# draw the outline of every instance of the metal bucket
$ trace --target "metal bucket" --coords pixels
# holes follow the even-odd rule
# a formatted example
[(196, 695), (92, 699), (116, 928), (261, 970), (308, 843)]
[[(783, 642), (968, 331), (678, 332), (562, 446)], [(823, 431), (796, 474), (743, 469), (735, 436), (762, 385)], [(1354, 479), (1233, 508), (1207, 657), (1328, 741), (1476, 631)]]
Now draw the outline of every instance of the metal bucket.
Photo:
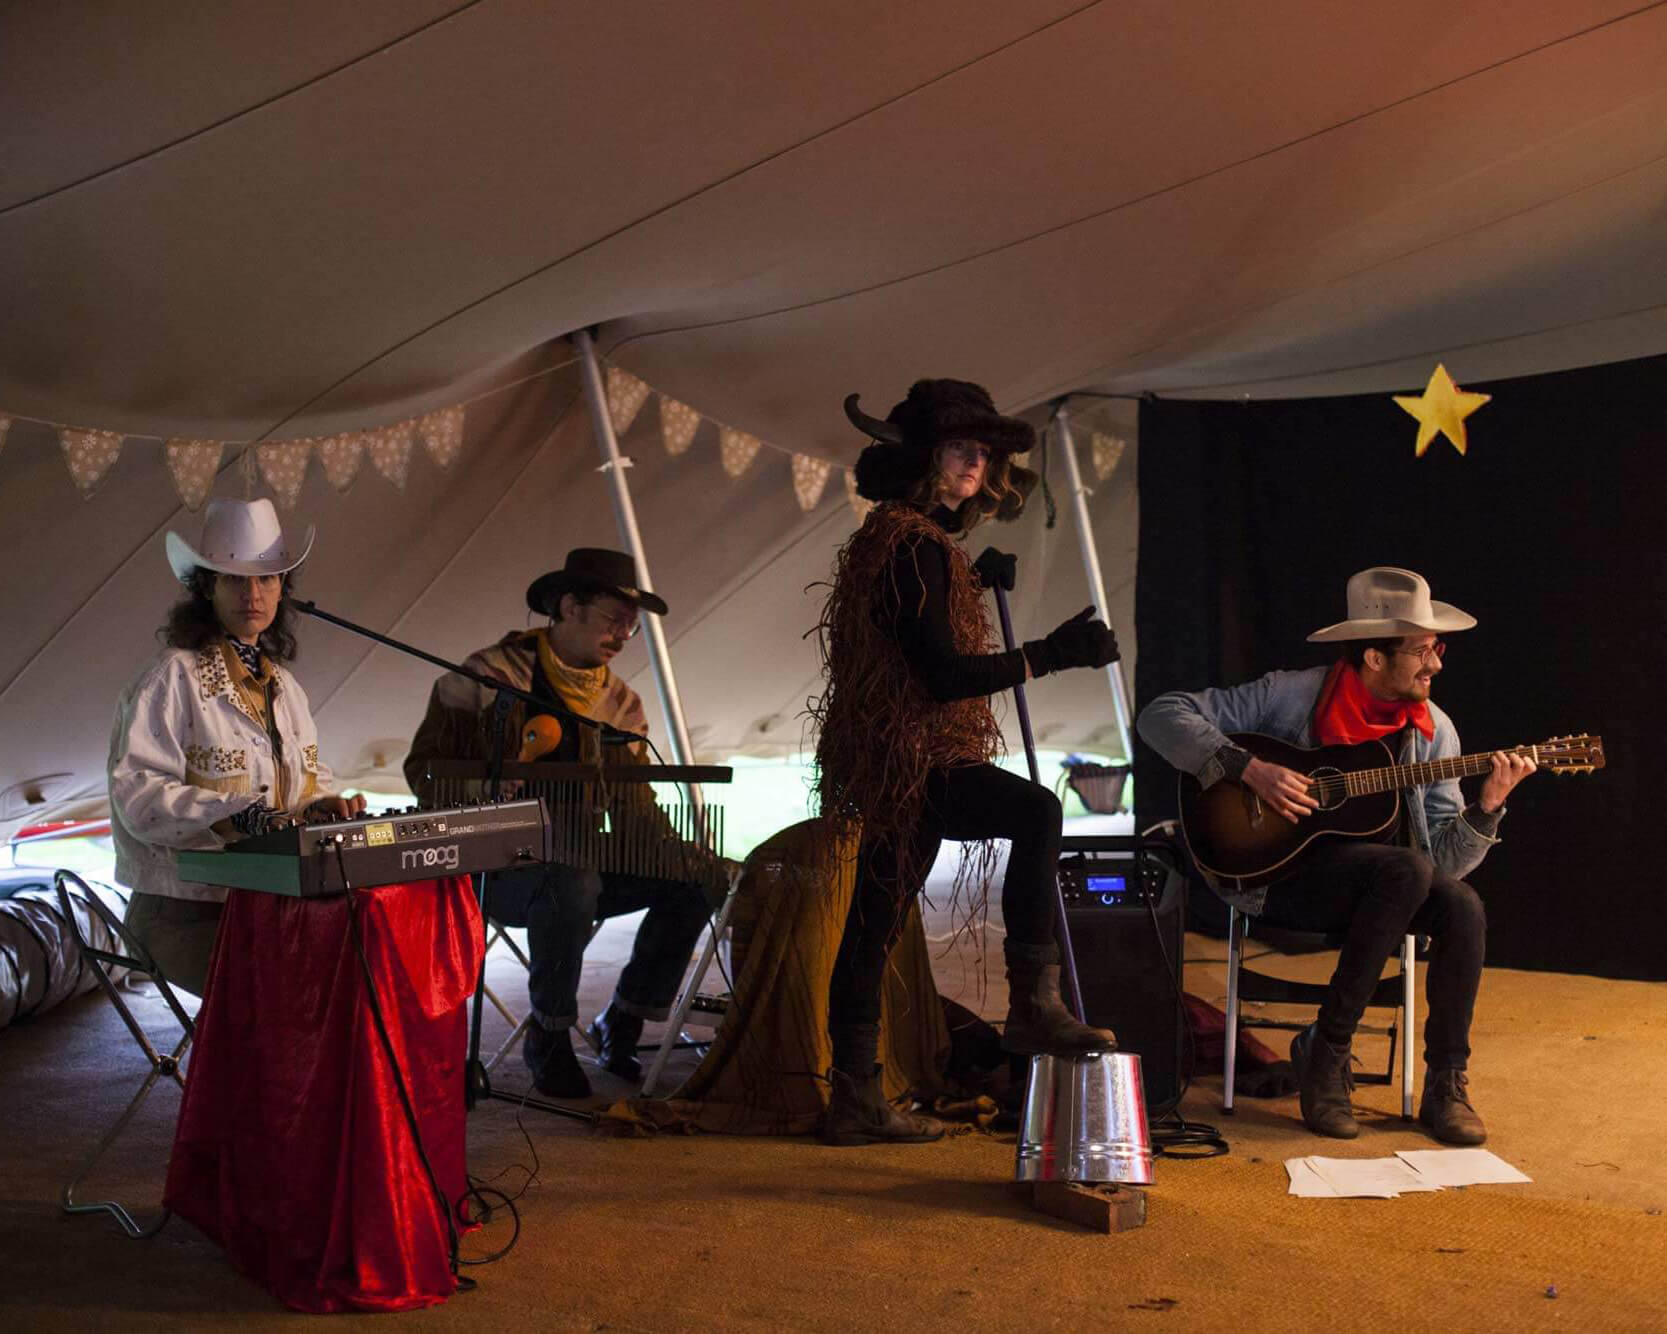
[(1015, 1175), (1017, 1181), (1113, 1182), (1145, 1186), (1153, 1181), (1153, 1160), (1145, 1109), (1138, 1053), (1105, 1052), (1074, 1058), (1037, 1055), (1032, 1057), (1019, 1130)]

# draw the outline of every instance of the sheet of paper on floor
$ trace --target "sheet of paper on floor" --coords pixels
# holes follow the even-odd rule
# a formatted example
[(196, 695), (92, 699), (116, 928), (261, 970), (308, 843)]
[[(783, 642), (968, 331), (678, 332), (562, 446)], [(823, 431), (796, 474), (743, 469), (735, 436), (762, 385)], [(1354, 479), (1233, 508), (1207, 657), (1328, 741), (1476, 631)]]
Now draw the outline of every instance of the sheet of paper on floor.
[(1289, 1194), (1307, 1198), (1395, 1198), (1405, 1191), (1426, 1191), (1440, 1188), (1425, 1183), (1414, 1169), (1393, 1157), (1372, 1159), (1329, 1159), (1321, 1156), (1287, 1160), (1286, 1164), (1290, 1179)]
[(1488, 1150), (1480, 1148), (1462, 1148), (1458, 1149), (1398, 1151), (1397, 1156), (1415, 1169), (1426, 1179), (1442, 1187), (1456, 1187), (1477, 1184), (1513, 1184), (1531, 1182), (1530, 1178)]

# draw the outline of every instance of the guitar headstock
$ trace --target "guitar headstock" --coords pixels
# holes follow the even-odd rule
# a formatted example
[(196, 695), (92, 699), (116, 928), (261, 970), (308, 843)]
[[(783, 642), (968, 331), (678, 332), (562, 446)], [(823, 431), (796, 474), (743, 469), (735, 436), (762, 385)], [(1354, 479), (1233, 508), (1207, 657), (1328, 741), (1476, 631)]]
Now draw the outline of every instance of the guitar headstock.
[(1535, 745), (1532, 750), (1539, 768), (1557, 773), (1589, 773), (1606, 766), (1602, 737), (1580, 734), (1553, 738)]

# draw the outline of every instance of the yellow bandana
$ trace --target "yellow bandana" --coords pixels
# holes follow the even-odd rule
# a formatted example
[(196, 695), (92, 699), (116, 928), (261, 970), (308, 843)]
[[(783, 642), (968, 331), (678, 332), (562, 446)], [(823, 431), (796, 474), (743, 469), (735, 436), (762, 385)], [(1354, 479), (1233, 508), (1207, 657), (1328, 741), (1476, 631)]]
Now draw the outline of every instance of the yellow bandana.
[(610, 669), (606, 664), (588, 669), (570, 667), (554, 653), (547, 630), (537, 636), (537, 650), (540, 666), (545, 677), (568, 709), (590, 718), (610, 682)]

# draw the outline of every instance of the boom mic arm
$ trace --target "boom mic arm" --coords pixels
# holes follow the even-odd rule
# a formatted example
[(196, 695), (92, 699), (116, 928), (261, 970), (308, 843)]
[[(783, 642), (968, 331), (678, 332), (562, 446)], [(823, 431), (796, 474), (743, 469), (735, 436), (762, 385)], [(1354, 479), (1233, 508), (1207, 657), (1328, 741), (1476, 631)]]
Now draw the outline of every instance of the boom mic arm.
[(648, 742), (648, 737), (576, 713), (554, 702), (539, 697), (324, 610), (311, 601), (285, 594), (283, 600), (298, 612), (333, 624), (376, 642), (469, 679), (484, 687), (520, 700), (541, 712), (558, 717), (564, 722), (588, 728), (599, 733), (604, 744), (621, 745), (637, 741)]

